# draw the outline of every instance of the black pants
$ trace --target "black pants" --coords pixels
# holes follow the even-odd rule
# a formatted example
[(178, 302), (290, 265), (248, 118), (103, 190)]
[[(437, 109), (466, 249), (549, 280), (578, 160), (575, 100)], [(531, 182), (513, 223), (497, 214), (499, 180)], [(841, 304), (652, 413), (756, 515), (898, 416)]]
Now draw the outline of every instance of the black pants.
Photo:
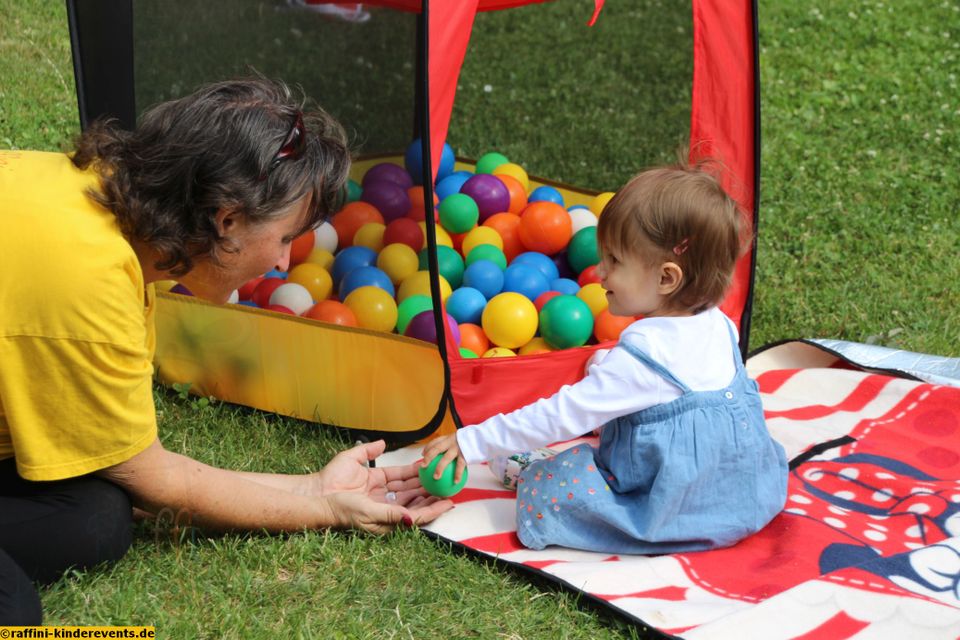
[(41, 620), (40, 601), (33, 582), (44, 584), (55, 581), (69, 568), (84, 569), (120, 559), (130, 546), (132, 535), (132, 506), (124, 490), (109, 482), (89, 475), (61, 481), (47, 482), (28, 482), (18, 476), (13, 458), (0, 461), (0, 625), (39, 625)]

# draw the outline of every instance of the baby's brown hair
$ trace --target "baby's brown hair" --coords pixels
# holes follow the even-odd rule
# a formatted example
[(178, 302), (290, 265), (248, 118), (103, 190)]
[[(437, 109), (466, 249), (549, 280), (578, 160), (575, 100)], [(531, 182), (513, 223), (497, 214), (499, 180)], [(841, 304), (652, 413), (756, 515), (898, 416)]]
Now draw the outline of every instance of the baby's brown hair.
[(641, 172), (620, 189), (604, 208), (599, 218), (597, 236), (600, 247), (618, 254), (639, 257), (651, 265), (669, 261), (678, 264), (684, 273), (681, 284), (670, 296), (667, 303), (673, 308), (698, 313), (720, 302), (731, 282), (735, 265), (745, 246), (742, 236), (741, 212), (736, 202), (725, 192), (717, 178), (707, 170), (712, 166), (709, 161), (690, 166), (679, 164), (654, 168)]

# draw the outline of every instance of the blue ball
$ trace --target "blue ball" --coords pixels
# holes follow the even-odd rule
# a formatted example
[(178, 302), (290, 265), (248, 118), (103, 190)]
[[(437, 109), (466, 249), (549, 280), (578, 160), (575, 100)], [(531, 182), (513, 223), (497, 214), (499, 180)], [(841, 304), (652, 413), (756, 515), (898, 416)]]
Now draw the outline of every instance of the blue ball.
[(350, 272), (357, 268), (367, 266), (371, 266), (376, 264), (377, 254), (374, 250), (364, 246), (356, 245), (344, 249), (338, 253), (334, 259), (331, 274), (333, 280), (338, 287), (342, 279)]
[(524, 264), (534, 266), (547, 278), (548, 282), (560, 277), (559, 271), (553, 260), (547, 255), (537, 252), (523, 252), (516, 256), (511, 262), (511, 264)]
[(528, 264), (518, 264), (514, 263), (507, 267), (504, 273), (503, 292), (517, 292), (533, 301), (541, 294), (549, 290), (549, 280), (536, 266)]
[(358, 288), (364, 286), (375, 286), (382, 289), (387, 292), (393, 297), (395, 296), (395, 290), (392, 282), (385, 272), (375, 266), (361, 266), (352, 270), (343, 277), (339, 285), (338, 294), (341, 300), (345, 300), (349, 293)]
[(470, 287), (461, 287), (453, 291), (446, 301), (446, 311), (460, 324), (467, 323), (480, 324), (483, 310), (488, 300), (480, 290)]
[(272, 271), (267, 272), (264, 276), (264, 278), (269, 278), (273, 277), (283, 279), (287, 279), (289, 273), (275, 269), (270, 270)]
[(568, 278), (556, 278), (550, 282), (550, 290), (559, 292), (564, 295), (576, 295), (580, 288), (579, 284), (575, 280)]
[(237, 304), (244, 306), (252, 307), (254, 308), (258, 308), (257, 304), (251, 300), (242, 300), (244, 301), (239, 301)]
[(528, 197), (528, 202), (549, 201), (564, 207), (564, 202), (562, 194), (555, 188), (547, 185), (543, 185), (533, 190)]
[(504, 280), (504, 273), (497, 264), (489, 260), (477, 260), (465, 269), (463, 277), (463, 286), (476, 289), (488, 300), (502, 291)]
[[(404, 158), (404, 164), (407, 171), (411, 176), (415, 184), (423, 185), (422, 166), (422, 156), (421, 139), (417, 138), (410, 143), (406, 150)], [(455, 154), (449, 144), (444, 143), (441, 155), (440, 165), (437, 171), (437, 182), (448, 176), (453, 170), (455, 159)]]
[(449, 175), (438, 181), (435, 191), (436, 197), (442, 202), (447, 196), (459, 193), (462, 186), (473, 174), (467, 171), (459, 171)]

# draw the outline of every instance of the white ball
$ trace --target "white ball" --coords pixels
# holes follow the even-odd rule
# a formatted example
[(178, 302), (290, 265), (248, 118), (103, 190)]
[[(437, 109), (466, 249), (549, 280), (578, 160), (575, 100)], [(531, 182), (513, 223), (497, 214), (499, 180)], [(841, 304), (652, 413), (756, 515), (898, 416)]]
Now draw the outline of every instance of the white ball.
[(301, 315), (315, 304), (308, 290), (302, 285), (295, 283), (284, 283), (275, 289), (272, 293), (269, 299), (269, 304), (274, 305), (280, 305), (286, 307), (292, 311), (297, 315)]
[(576, 208), (569, 211), (571, 218), (573, 235), (584, 228), (591, 226), (596, 226), (598, 223), (598, 218), (588, 209), (580, 208)]
[(238, 290), (233, 290), (230, 295), (227, 302), (231, 304), (234, 304), (239, 302), (239, 294)]
[(315, 243), (314, 248), (321, 248), (326, 250), (332, 254), (336, 252), (339, 240), (337, 232), (330, 222), (324, 222), (314, 230), (315, 236)]

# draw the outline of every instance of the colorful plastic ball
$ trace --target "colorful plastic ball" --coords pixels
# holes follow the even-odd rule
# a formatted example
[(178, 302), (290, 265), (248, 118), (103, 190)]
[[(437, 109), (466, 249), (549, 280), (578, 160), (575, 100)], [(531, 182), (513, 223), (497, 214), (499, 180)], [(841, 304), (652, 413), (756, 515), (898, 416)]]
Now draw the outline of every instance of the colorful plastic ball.
[(510, 205), (510, 193), (499, 177), (489, 174), (478, 174), (469, 178), (460, 188), (460, 193), (471, 197), (478, 207), (480, 222), (497, 213), (507, 211)]
[(181, 284), (177, 283), (169, 289), (170, 294), (171, 293), (188, 296), (193, 296), (192, 292), (188, 288)]
[(495, 263), (489, 260), (482, 259), (472, 262), (465, 270), (463, 276), (463, 285), (479, 290), (488, 301), (503, 290), (504, 277), (504, 271)]
[(461, 347), (468, 349), (479, 356), (487, 351), (490, 346), (489, 339), (484, 332), (481, 326), (475, 323), (460, 323)]
[(362, 192), (362, 189), (359, 183), (352, 179), (349, 179), (346, 188), (346, 198), (347, 202), (353, 202), (358, 201)]
[(393, 284), (398, 284), (419, 269), (419, 262), (417, 254), (410, 246), (402, 243), (393, 243), (384, 247), (377, 257), (376, 266), (385, 272)]
[(481, 156), (476, 165), (476, 174), (492, 174), (496, 168), (509, 162), (508, 158), (502, 154), (497, 152), (489, 152)]
[(581, 288), (591, 283), (600, 283), (601, 279), (597, 271), (597, 265), (591, 265), (582, 271), (577, 278), (577, 281)]
[(557, 267), (558, 277), (571, 279), (576, 278), (577, 275), (569, 265), (568, 254), (566, 248), (552, 255), (551, 259)]
[[(404, 157), (404, 166), (409, 173), (415, 184), (423, 184), (422, 153), (422, 146), (421, 139), (419, 138), (413, 140), (407, 148)], [(433, 168), (437, 175), (437, 181), (441, 180), (452, 172), (455, 164), (455, 155), (453, 150), (448, 143), (444, 143), (442, 148), (439, 166)]]
[(406, 188), (400, 186), (395, 183), (381, 180), (364, 185), (361, 201), (368, 203), (375, 207), (383, 217), (384, 221), (390, 221), (404, 216), (409, 212), (411, 205)]
[(479, 210), (476, 202), (468, 195), (461, 193), (456, 193), (448, 196), (441, 200), (439, 207), (439, 216), (440, 224), (451, 233), (465, 233), (476, 226), (479, 218)]
[[(408, 324), (403, 335), (428, 342), (437, 343), (436, 321), (433, 310), (428, 310), (415, 315)], [(459, 346), (460, 340), (460, 336), (459, 329), (455, 320), (450, 315), (444, 314), (448, 329), (455, 344)]]
[(269, 303), (270, 298), (274, 290), (286, 282), (284, 279), (273, 277), (265, 277), (255, 288), (250, 298), (257, 306), (262, 308), (266, 307)]
[(315, 247), (310, 254), (305, 262), (316, 264), (327, 270), (331, 270), (334, 260), (334, 254), (326, 249)]
[(251, 300), (240, 300), (237, 304), (240, 306), (242, 306), (254, 308), (258, 308), (256, 304)]
[(460, 192), (462, 186), (473, 174), (466, 171), (459, 171), (453, 173), (438, 181), (435, 188), (435, 192), (441, 203), (449, 196)]
[(305, 287), (314, 301), (324, 300), (330, 297), (333, 287), (332, 277), (328, 271), (319, 264), (307, 261), (295, 266), (289, 273), (287, 282), (298, 284)]
[(433, 308), (432, 299), (427, 295), (422, 295), (418, 294), (407, 296), (398, 306), (398, 316), (396, 328), (399, 334), (404, 334), (408, 325), (412, 318), (422, 312)]
[(510, 349), (516, 349), (530, 341), (536, 333), (538, 324), (538, 315), (536, 309), (531, 300), (516, 292), (503, 292), (490, 299), (482, 314), (481, 324), (488, 337), (493, 344)]
[(276, 269), (272, 269), (264, 275), (267, 278), (279, 278), (285, 280), (287, 277), (287, 272)]
[(293, 316), (297, 315), (293, 310), (283, 305), (277, 304), (269, 304), (265, 307), (262, 307), (266, 310)]
[(377, 286), (362, 286), (355, 289), (344, 299), (344, 303), (352, 310), (356, 317), (359, 326), (365, 328), (377, 331), (390, 332), (396, 326), (398, 314), (397, 305), (390, 293)]
[(507, 189), (510, 197), (509, 206), (505, 211), (519, 215), (528, 204), (528, 198), (526, 190), (522, 184), (517, 179), (505, 174), (496, 174)]
[(292, 267), (305, 261), (309, 256), (315, 245), (316, 237), (314, 231), (307, 231), (294, 239), (291, 244), (289, 266)]
[(581, 230), (587, 227), (595, 226), (599, 223), (596, 217), (589, 209), (583, 208), (576, 208), (568, 211), (571, 218), (572, 230), (574, 235)]
[(522, 185), (525, 192), (529, 192), (529, 178), (527, 173), (523, 167), (515, 163), (506, 163), (497, 167), (494, 171), (494, 175), (507, 175), (517, 180)]
[(575, 281), (569, 278), (557, 278), (550, 281), (550, 289), (566, 295), (576, 295), (580, 288), (580, 285)]
[(471, 350), (464, 347), (460, 347), (458, 351), (461, 358), (468, 359), (476, 359), (480, 357), (480, 356)]
[(353, 242), (353, 246), (364, 246), (378, 252), (383, 248), (384, 244), (383, 238), (385, 234), (385, 224), (374, 222), (370, 222), (361, 226), (354, 235)]
[[(238, 296), (241, 301), (251, 300), (255, 288), (266, 278), (263, 276), (251, 279), (238, 289)], [(172, 286), (164, 290), (171, 291)], [(175, 281), (173, 286), (175, 286)]]
[(487, 303), (487, 298), (477, 289), (465, 286), (453, 291), (446, 302), (447, 312), (459, 323), (469, 323), (476, 324), (481, 321), (482, 312)]
[[(434, 227), (435, 239), (437, 246), (444, 246), (453, 247), (453, 241), (449, 233), (441, 226), (435, 225)], [(426, 222), (417, 222), (418, 225), (424, 238), (424, 243), (421, 249), (427, 246), (427, 237)]]
[(505, 212), (495, 214), (488, 218), (483, 222), (483, 226), (492, 228), (500, 235), (502, 242), (502, 249), (508, 260), (512, 260), (513, 258), (526, 250), (521, 241), (519, 234), (520, 216), (514, 213)]
[(403, 167), (389, 162), (383, 162), (370, 167), (363, 176), (361, 184), (364, 189), (374, 182), (381, 181), (391, 182), (401, 187), (405, 190), (414, 185), (409, 173)]
[[(458, 252), (451, 247), (443, 246), (438, 246), (436, 252), (439, 273), (444, 277), (453, 289), (455, 289), (461, 286), (464, 272), (464, 261)], [(422, 249), (418, 255), (418, 270), (425, 271), (429, 269), (428, 259), (429, 257), (427, 249)]]
[(570, 267), (578, 274), (582, 273), (587, 267), (598, 264), (600, 259), (597, 241), (597, 229), (594, 225), (580, 230), (571, 238), (567, 250), (567, 256)]
[(330, 221), (324, 221), (313, 232), (315, 237), (314, 250), (323, 249), (332, 254), (336, 252), (338, 245), (338, 236), (336, 230)]
[(302, 314), (304, 317), (328, 323), (342, 326), (355, 327), (359, 326), (355, 315), (351, 309), (341, 302), (333, 300), (322, 300)]
[(349, 272), (357, 268), (367, 266), (373, 266), (376, 262), (377, 256), (376, 252), (367, 247), (361, 246), (351, 246), (339, 252), (335, 257), (331, 271), (332, 278), (336, 286), (339, 287), (342, 280)]
[(434, 496), (444, 498), (453, 496), (460, 492), (467, 483), (468, 474), (466, 466), (463, 470), (460, 482), (454, 482), (456, 467), (455, 462), (447, 465), (444, 469), (439, 479), (434, 478), (435, 469), (443, 454), (434, 458), (428, 466), (419, 468), (418, 473), (421, 484), (426, 491)]
[(596, 316), (595, 320), (594, 335), (599, 342), (613, 341), (617, 341), (623, 330), (637, 320), (631, 316), (617, 316), (612, 314), (609, 309), (605, 309)]
[[(405, 217), (409, 218), (415, 221), (423, 221), (426, 217), (426, 208), (424, 202), (424, 188), (421, 186), (411, 186), (407, 191), (411, 204), (410, 210)], [(439, 203), (439, 199), (434, 192), (433, 196), (434, 208), (433, 206), (434, 217), (434, 221), (438, 220), (436, 208)]]
[(507, 267), (508, 262), (504, 253), (494, 245), (490, 244), (480, 244), (475, 247), (468, 253), (465, 261), (467, 266), (471, 265), (478, 260), (488, 260), (495, 263), (504, 271)]
[(536, 337), (518, 350), (518, 355), (533, 355), (541, 353), (547, 353), (557, 351), (548, 342), (541, 337)]
[(511, 264), (528, 264), (534, 266), (542, 272), (547, 278), (550, 281), (559, 277), (559, 273), (557, 267), (550, 257), (538, 252), (530, 251), (517, 255), (511, 262)]
[(603, 310), (607, 309), (608, 303), (606, 296), (606, 291), (600, 283), (588, 283), (580, 289), (576, 296), (588, 305), (594, 317), (598, 316)]
[(538, 312), (542, 311), (543, 306), (550, 300), (557, 296), (564, 295), (559, 292), (554, 290), (548, 290), (539, 295), (534, 301), (534, 304)]
[(400, 218), (391, 222), (386, 225), (383, 237), (383, 241), (385, 246), (398, 243), (406, 245), (415, 252), (419, 251), (425, 244), (423, 231), (418, 223), (412, 219), (408, 218)]
[(376, 207), (366, 202), (357, 201), (349, 203), (336, 213), (330, 221), (336, 232), (339, 240), (339, 245), (341, 249), (352, 246), (354, 234), (360, 227), (369, 222), (375, 222), (384, 223), (384, 218)]
[(537, 251), (548, 255), (560, 251), (570, 242), (572, 234), (572, 223), (568, 212), (561, 205), (547, 201), (537, 201), (529, 203), (521, 215), (519, 230), (520, 240), (529, 251)]
[[(429, 271), (417, 271), (401, 282), (398, 290), (397, 297), (398, 301), (402, 303), (406, 298), (412, 295), (423, 295), (431, 297), (430, 276)], [(440, 297), (442, 301), (446, 300), (452, 292), (450, 285), (442, 275), (439, 276)]]
[(491, 358), (514, 357), (518, 354), (514, 350), (504, 347), (493, 347), (482, 354), (481, 358)]
[(362, 266), (352, 270), (344, 276), (339, 285), (338, 292), (339, 297), (344, 300), (355, 290), (361, 287), (366, 287), (371, 286), (380, 288), (387, 292), (391, 297), (395, 297), (395, 288), (389, 276), (382, 270), (375, 266)]
[(589, 206), (590, 210), (598, 217), (602, 214), (603, 210), (616, 193), (613, 192), (603, 192), (594, 197)]
[(508, 266), (504, 273), (504, 282), (502, 291), (519, 293), (532, 301), (549, 289), (549, 281), (544, 274), (532, 265), (515, 263)]
[(278, 305), (286, 307), (294, 312), (295, 315), (300, 315), (314, 305), (314, 301), (309, 291), (302, 285), (292, 282), (286, 282), (275, 289), (271, 294), (268, 300), (268, 305)]
[(570, 348), (584, 345), (593, 334), (594, 324), (594, 316), (588, 304), (576, 296), (561, 295), (547, 301), (540, 313), (540, 334), (548, 344), (558, 349)]
[(541, 185), (529, 193), (528, 200), (530, 203), (537, 202), (550, 202), (558, 205), (564, 207), (564, 199), (560, 191), (554, 187), (547, 185)]
[(461, 243), (461, 251), (463, 256), (469, 256), (470, 252), (476, 247), (480, 245), (492, 245), (502, 252), (503, 242), (498, 232), (493, 228), (486, 226), (478, 226), (466, 233)]

